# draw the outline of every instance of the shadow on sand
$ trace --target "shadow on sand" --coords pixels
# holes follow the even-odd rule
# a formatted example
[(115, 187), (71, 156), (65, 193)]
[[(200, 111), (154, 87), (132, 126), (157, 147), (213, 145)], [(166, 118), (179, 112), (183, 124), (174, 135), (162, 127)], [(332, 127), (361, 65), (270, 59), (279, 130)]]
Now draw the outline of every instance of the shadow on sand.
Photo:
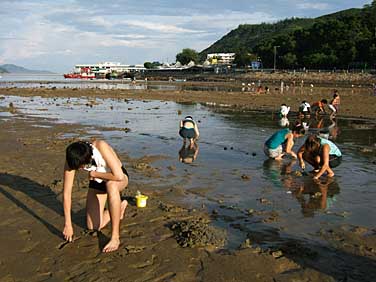
[[(44, 225), (51, 233), (61, 238), (62, 238), (62, 230), (56, 227), (45, 219), (40, 216), (29, 206), (16, 197), (12, 195), (10, 189), (21, 192), (30, 198), (46, 207), (59, 216), (64, 217), (62, 203), (57, 199), (57, 195), (47, 186), (42, 185), (34, 181), (24, 177), (5, 173), (0, 173), (0, 192), (7, 198), (19, 207), (21, 208)], [(77, 212), (72, 211), (72, 220), (74, 224), (84, 229), (86, 228), (86, 224), (85, 219), (86, 213), (85, 209), (82, 209)]]

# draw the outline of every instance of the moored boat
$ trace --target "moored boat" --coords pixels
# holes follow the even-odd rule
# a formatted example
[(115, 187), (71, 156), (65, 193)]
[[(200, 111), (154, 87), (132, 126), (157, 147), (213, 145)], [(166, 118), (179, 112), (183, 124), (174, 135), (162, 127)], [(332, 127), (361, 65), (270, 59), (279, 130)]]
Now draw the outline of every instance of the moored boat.
[(84, 68), (76, 68), (75, 71), (70, 73), (64, 74), (64, 78), (75, 79), (91, 79), (95, 78), (95, 73), (92, 72), (90, 68), (86, 67), (82, 67)]

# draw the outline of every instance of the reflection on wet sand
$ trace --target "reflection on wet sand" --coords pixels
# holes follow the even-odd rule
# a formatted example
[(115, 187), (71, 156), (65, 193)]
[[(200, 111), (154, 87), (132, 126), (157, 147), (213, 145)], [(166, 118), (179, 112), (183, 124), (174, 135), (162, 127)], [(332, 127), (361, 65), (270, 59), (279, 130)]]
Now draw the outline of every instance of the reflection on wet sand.
[(315, 180), (308, 174), (303, 174), (298, 171), (293, 171), (293, 166), (296, 162), (296, 160), (282, 161), (277, 161), (272, 159), (268, 159), (263, 163), (264, 175), (273, 183), (275, 187), (286, 189), (288, 193), (291, 193), (301, 205), (301, 211), (304, 217), (313, 217), (316, 210), (321, 210), (323, 211), (333, 206), (336, 199), (335, 196), (340, 193), (340, 187), (333, 177), (328, 177), (325, 179), (319, 180)]
[(190, 164), (194, 162), (197, 158), (199, 151), (199, 146), (197, 142), (193, 142), (192, 144), (184, 142), (182, 146), (179, 151), (179, 161), (185, 163)]
[(318, 180), (313, 180), (312, 178), (304, 177), (304, 181), (298, 185), (300, 186), (293, 190), (292, 193), (300, 204), (301, 206), (301, 211), (304, 217), (313, 217), (315, 211), (319, 210), (323, 211), (333, 206), (335, 202), (336, 198), (335, 196), (340, 193), (340, 188), (337, 182), (331, 176), (322, 181)]

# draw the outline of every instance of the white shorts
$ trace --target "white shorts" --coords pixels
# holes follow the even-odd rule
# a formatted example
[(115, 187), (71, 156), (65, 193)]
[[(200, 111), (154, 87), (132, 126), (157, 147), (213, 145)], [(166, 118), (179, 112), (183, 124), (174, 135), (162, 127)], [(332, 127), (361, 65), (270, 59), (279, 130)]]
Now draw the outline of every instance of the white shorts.
[(338, 111), (337, 110), (335, 106), (331, 104), (328, 105), (328, 106), (334, 113)]
[(270, 158), (275, 158), (281, 155), (283, 151), (283, 149), (282, 145), (280, 145), (276, 148), (274, 149), (268, 148), (265, 144), (264, 147), (264, 151), (265, 155), (269, 157)]

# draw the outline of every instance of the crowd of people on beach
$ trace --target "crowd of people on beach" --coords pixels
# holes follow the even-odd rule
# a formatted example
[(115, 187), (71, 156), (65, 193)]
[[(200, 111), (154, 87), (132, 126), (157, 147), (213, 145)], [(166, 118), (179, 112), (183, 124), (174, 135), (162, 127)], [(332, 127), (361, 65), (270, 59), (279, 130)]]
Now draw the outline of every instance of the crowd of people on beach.
[[(120, 244), (120, 222), (124, 215), (128, 202), (121, 199), (121, 192), (128, 186), (129, 175), (115, 151), (108, 143), (102, 140), (96, 140), (92, 142), (78, 141), (71, 144), (66, 148), (66, 160), (64, 170), (63, 195), (63, 203), (65, 222), (63, 232), (64, 239), (72, 243), (74, 239), (74, 234), (71, 217), (72, 197), (72, 190), (76, 171), (83, 170), (87, 172), (89, 177), (89, 187), (86, 200), (86, 214), (87, 228), (91, 230), (101, 230), (111, 222), (111, 237), (108, 243), (103, 247), (103, 252), (111, 252), (117, 250)], [(313, 179), (318, 179), (325, 174), (331, 179), (334, 175), (333, 169), (341, 163), (342, 155), (341, 151), (333, 141), (337, 135), (335, 118), (339, 110), (340, 100), (338, 92), (334, 89), (330, 103), (325, 99), (313, 102), (311, 106), (307, 101), (303, 101), (299, 107), (298, 118), (290, 127), (288, 117), (291, 107), (285, 104), (281, 105), (279, 113), (281, 129), (268, 138), (264, 144), (264, 151), (267, 157), (277, 162), (283, 162), (284, 157), (288, 156), (299, 161), (300, 168), (304, 171), (306, 167), (306, 162), (313, 167), (312, 174)], [(179, 152), (179, 160), (184, 163), (190, 164), (196, 160), (199, 149), (197, 141), (200, 135), (197, 123), (192, 116), (186, 116), (179, 124), (179, 134), (183, 139), (183, 144)], [(330, 109), (329, 117), (332, 123), (324, 130), (322, 126), (322, 117), (326, 114), (325, 105)], [(309, 134), (301, 148), (295, 152), (293, 148), (295, 140)], [(310, 122), (311, 115), (317, 121), (316, 125)]]
[[(281, 105), (279, 114), (280, 118), (280, 124), (283, 128), (274, 133), (271, 137), (267, 139), (264, 145), (264, 153), (270, 158), (279, 161), (287, 155), (299, 160), (300, 167), (304, 172), (305, 168), (305, 162), (309, 163), (313, 168), (313, 179), (319, 179), (325, 172), (328, 177), (333, 177), (334, 173), (332, 169), (336, 167), (341, 163), (342, 157), (342, 153), (333, 140), (337, 137), (338, 131), (336, 128), (336, 114), (338, 113), (340, 102), (340, 97), (337, 90), (334, 90), (329, 104), (325, 98), (312, 103), (312, 107), (307, 101), (302, 101), (299, 107), (298, 118), (294, 125), (289, 129), (289, 122), (287, 117), (291, 108), (284, 104)], [(296, 154), (292, 149), (294, 143), (294, 139), (302, 137), (308, 133), (310, 133)], [(330, 111), (329, 116), (331, 123), (327, 128), (323, 129), (323, 115), (326, 115), (325, 105), (327, 105)], [(312, 116), (316, 122), (316, 127), (310, 121)], [(313, 132), (309, 129), (313, 127)]]

